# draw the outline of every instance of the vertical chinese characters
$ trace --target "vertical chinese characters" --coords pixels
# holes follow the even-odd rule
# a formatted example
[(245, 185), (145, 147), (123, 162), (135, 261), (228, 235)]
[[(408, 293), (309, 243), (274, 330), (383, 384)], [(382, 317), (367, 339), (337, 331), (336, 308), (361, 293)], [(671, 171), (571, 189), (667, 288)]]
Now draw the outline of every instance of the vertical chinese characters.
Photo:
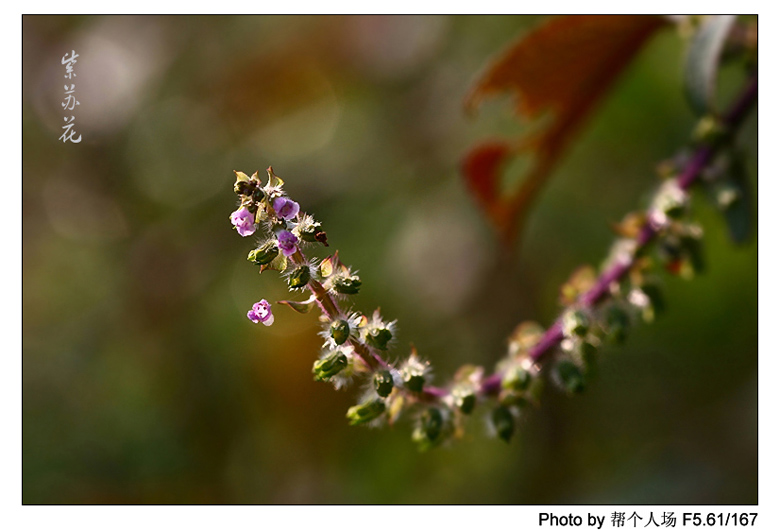
[[(82, 138), (80, 133), (76, 139), (76, 132), (73, 128), (75, 118), (74, 114), (69, 117), (67, 115), (63, 117), (65, 124), (62, 128), (64, 129), (63, 134), (58, 138), (65, 143), (69, 141), (73, 143), (80, 143)], [(80, 103), (76, 100), (75, 93), (75, 84), (64, 84), (65, 96), (61, 105), (64, 111), (73, 111)], [(76, 58), (80, 56), (73, 49), (69, 58), (67, 53), (61, 58), (61, 64), (65, 66), (66, 70), (64, 77), (70, 80), (77, 75), (74, 71), (74, 66), (77, 61)]]

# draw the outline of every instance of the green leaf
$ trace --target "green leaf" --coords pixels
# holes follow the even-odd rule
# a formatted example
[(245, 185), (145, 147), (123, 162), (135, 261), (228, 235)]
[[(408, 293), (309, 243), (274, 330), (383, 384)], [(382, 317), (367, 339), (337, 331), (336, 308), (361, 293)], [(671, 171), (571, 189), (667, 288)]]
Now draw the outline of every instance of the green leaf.
[(266, 270), (273, 270), (283, 272), (287, 269), (288, 261), (287, 257), (285, 257), (283, 253), (279, 253), (269, 264), (261, 265), (260, 271), (261, 273)]
[(235, 175), (236, 173), (237, 181), (248, 182), (250, 179), (246, 174), (240, 171), (238, 171), (234, 170)]
[(338, 251), (336, 251), (333, 256), (330, 256), (324, 259), (321, 263), (319, 269), (320, 276), (324, 279), (329, 277), (335, 272), (344, 267), (341, 264), (338, 255)]
[(269, 178), (269, 186), (274, 187), (280, 187), (284, 185), (284, 181), (275, 174), (271, 166), (266, 170)]
[(685, 72), (685, 85), (686, 95), (693, 109), (699, 116), (712, 111), (715, 97), (715, 84), (717, 79), (718, 63), (730, 30), (736, 19), (736, 15), (717, 15), (707, 19), (692, 38), (686, 59)]
[(302, 302), (296, 301), (289, 301), (285, 300), (276, 302), (279, 304), (287, 306), (299, 313), (304, 314), (308, 313), (314, 305), (315, 299), (314, 295), (307, 300)]

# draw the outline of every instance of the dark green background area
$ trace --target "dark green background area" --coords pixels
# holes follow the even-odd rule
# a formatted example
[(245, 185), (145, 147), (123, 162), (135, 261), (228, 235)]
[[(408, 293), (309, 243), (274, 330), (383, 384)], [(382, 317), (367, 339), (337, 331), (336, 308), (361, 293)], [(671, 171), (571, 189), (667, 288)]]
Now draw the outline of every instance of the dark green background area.
[[(657, 34), (622, 78), (569, 151), (531, 213), (517, 261), (502, 265), (498, 244), (457, 173), (459, 161), (476, 141), (520, 133), (509, 97), (488, 101), (475, 119), (464, 116), (461, 100), (490, 57), (540, 20), (533, 17), (23, 17), (23, 503), (757, 503), (757, 412), (758, 312), (757, 242), (733, 246), (721, 218), (701, 196), (694, 200), (694, 214), (704, 227), (707, 273), (692, 281), (664, 276), (668, 310), (655, 324), (637, 326), (624, 346), (606, 351), (596, 382), (575, 399), (548, 387), (539, 408), (528, 411), (511, 445), (487, 437), (482, 407), (470, 420), (464, 441), (423, 454), (411, 442), (409, 421), (382, 430), (348, 427), (344, 414), (362, 390), (336, 391), (312, 380), (311, 365), (319, 353), (318, 319), (275, 306), (276, 323), (268, 328), (251, 324), (244, 315), (254, 301), (289, 298), (283, 281), (273, 272), (261, 275), (244, 258), (255, 242), (231, 231), (233, 169), (250, 173), (272, 165), (302, 209), (317, 215), (344, 261), (359, 270), (365, 285), (354, 307), (368, 313), (378, 306), (401, 330), (392, 356), (405, 355), (411, 342), (431, 361), (441, 384), (465, 361), (491, 368), (505, 352), (507, 336), (519, 321), (532, 319), (548, 325), (557, 315), (557, 290), (577, 265), (601, 263), (614, 236), (608, 226), (639, 205), (657, 183), (654, 166), (686, 143), (696, 119), (686, 107), (681, 87), (684, 44), (673, 29)], [(63, 54), (77, 51), (75, 129), (84, 138), (80, 144), (61, 143)], [(753, 190), (756, 185), (756, 117), (751, 116), (742, 133)], [(724, 98), (741, 73), (726, 72)]]

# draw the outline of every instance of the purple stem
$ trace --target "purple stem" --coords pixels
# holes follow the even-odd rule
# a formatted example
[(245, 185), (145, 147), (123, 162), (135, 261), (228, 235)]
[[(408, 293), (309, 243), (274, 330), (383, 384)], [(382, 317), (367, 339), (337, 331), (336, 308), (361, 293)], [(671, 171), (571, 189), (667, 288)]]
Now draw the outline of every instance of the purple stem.
[[(634, 264), (635, 256), (628, 260), (619, 260), (601, 275), (594, 286), (580, 297), (578, 306), (586, 308), (592, 307), (605, 297), (611, 284), (621, 279)], [(758, 83), (757, 76), (753, 75), (733, 104), (723, 117), (722, 122), (728, 134), (732, 134), (749, 113), (757, 99)], [(690, 187), (709, 163), (725, 139), (718, 143), (699, 147), (687, 163), (677, 180), (679, 188), (685, 190)], [(528, 353), (531, 360), (538, 361), (561, 342), (564, 337), (562, 329), (562, 321), (559, 317), (548, 329), (540, 340)], [(658, 230), (649, 223), (645, 223), (636, 239), (638, 250), (646, 246), (657, 235)], [(496, 373), (484, 379), (480, 390), (485, 394), (496, 394), (501, 388), (501, 374)], [(433, 387), (425, 390), (432, 393)]]

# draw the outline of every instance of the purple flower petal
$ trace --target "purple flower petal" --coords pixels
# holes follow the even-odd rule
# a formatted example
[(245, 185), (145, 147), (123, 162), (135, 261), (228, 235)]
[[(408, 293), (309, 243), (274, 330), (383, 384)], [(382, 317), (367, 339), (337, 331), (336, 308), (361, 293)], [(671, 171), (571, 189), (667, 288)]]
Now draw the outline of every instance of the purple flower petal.
[(251, 310), (247, 313), (247, 317), (254, 323), (262, 322), (264, 325), (269, 326), (274, 323), (274, 315), (272, 314), (271, 307), (268, 301), (263, 298), (261, 301), (254, 304)]
[(273, 207), (276, 212), (278, 217), (288, 220), (292, 219), (297, 216), (300, 209), (299, 204), (296, 202), (284, 197), (277, 197), (273, 202)]
[(243, 237), (251, 235), (255, 232), (256, 228), (254, 221), (254, 216), (247, 208), (243, 206), (231, 214), (230, 218), (231, 222), (236, 228), (239, 234)]
[(298, 238), (293, 234), (286, 230), (281, 230), (277, 235), (278, 245), (284, 256), (288, 257), (295, 253), (297, 249)]

